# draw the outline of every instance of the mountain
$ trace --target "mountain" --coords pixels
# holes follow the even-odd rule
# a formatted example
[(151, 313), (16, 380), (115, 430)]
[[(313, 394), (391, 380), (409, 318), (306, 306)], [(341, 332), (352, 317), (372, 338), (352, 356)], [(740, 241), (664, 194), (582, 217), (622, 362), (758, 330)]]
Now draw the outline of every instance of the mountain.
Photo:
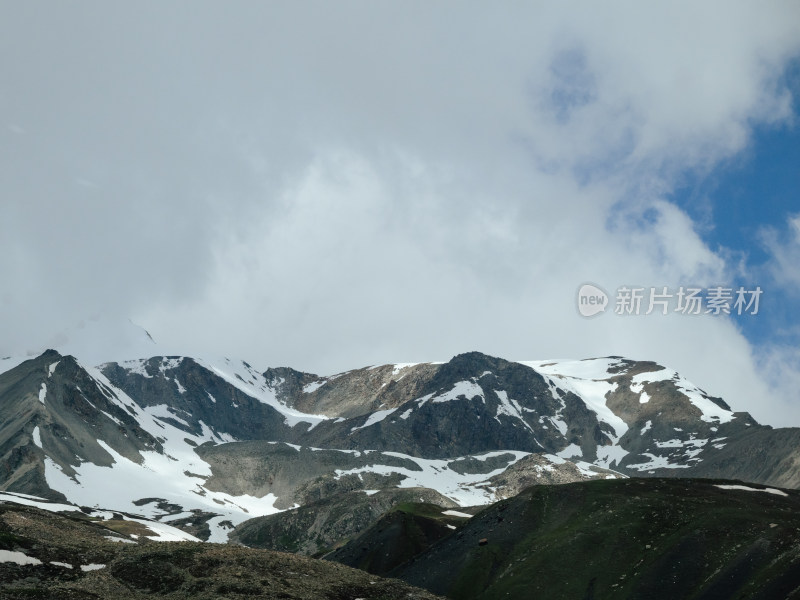
[[(513, 496), (530, 484), (563, 483), (605, 478), (644, 477), (718, 477), (786, 487), (800, 487), (797, 467), (800, 430), (762, 427), (745, 412), (733, 412), (723, 400), (712, 397), (674, 371), (652, 362), (613, 357), (575, 361), (512, 362), (475, 352), (459, 355), (447, 362), (370, 366), (326, 377), (282, 367), (261, 371), (245, 362), (225, 358), (157, 356), (91, 365), (82, 359), (49, 350), (34, 359), (0, 359), (0, 490), (28, 494), (86, 507), (111, 509), (178, 526), (202, 540), (223, 541), (242, 522), (293, 508), (310, 507), (285, 522), (301, 522), (315, 513), (320, 540), (293, 540), (311, 554), (347, 540), (335, 540), (336, 498), (356, 492), (362, 499), (380, 490), (424, 488), (441, 502), (467, 506), (486, 504)], [(274, 522), (262, 539), (279, 539)], [(359, 527), (368, 527), (377, 514), (359, 520)]]
[(47, 351), (39, 357), (0, 375), (0, 391), (3, 427), (0, 431), (0, 452), (3, 458), (2, 465), (3, 489), (66, 500), (66, 495), (49, 485), (45, 473), (47, 465), (68, 477), (75, 477), (80, 464), (89, 463), (101, 467), (109, 467), (115, 462), (102, 440), (114, 438), (117, 453), (129, 461), (141, 461), (141, 451), (163, 452), (163, 445), (158, 439), (143, 429), (133, 404), (115, 397), (112, 390), (93, 377), (71, 357), (63, 357), (54, 351)]
[[(649, 478), (633, 478), (530, 487), (515, 497), (493, 504), (467, 521), (461, 527), (399, 565), (372, 560), (365, 560), (370, 572), (395, 577), (455, 600), (485, 600), (507, 598), (604, 598), (693, 599), (736, 598), (767, 599), (800, 597), (800, 496), (798, 492), (738, 484), (729, 481)], [(409, 536), (396, 527), (393, 531), (379, 523), (330, 557), (359, 567), (376, 547), (391, 551), (406, 544)]]

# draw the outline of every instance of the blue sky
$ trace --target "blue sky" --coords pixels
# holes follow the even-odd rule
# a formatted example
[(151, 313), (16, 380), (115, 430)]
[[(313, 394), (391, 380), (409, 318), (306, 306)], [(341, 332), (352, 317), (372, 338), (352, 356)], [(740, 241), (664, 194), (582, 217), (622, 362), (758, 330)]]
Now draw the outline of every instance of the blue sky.
[(729, 159), (721, 162), (711, 172), (691, 173), (672, 195), (671, 200), (688, 212), (693, 217), (702, 239), (714, 250), (731, 253), (730, 262), (742, 261), (744, 269), (727, 284), (735, 287), (744, 286), (747, 291), (761, 285), (764, 292), (759, 316), (741, 315), (735, 319), (748, 338), (758, 344), (774, 341), (797, 344), (800, 340), (796, 332), (786, 333), (796, 327), (800, 306), (800, 296), (795, 289), (783, 286), (772, 278), (768, 268), (772, 256), (764, 237), (769, 230), (782, 240), (792, 235), (787, 224), (790, 217), (800, 214), (800, 61), (792, 61), (787, 67), (781, 81), (793, 93), (792, 119), (776, 124), (760, 124), (753, 127), (747, 147)]
[[(0, 355), (34, 353), (63, 342), (77, 326), (101, 318), (142, 324), (169, 353), (235, 356), (261, 368), (285, 365), (323, 375), (376, 363), (442, 360), (472, 349), (515, 360), (621, 355), (660, 362), (764, 422), (800, 424), (800, 328), (795, 317), (800, 297), (800, 208), (797, 195), (800, 7), (796, 2), (540, 3), (372, 2), (242, 3), (232, 7), (211, 1), (77, 2), (69, 6), (34, 1), (4, 4), (0, 30), (0, 191), (3, 199), (0, 264)], [(762, 285), (761, 314), (735, 319), (682, 315), (581, 318), (576, 309), (576, 290), (587, 281), (603, 286)], [(110, 330), (96, 348), (121, 345)]]

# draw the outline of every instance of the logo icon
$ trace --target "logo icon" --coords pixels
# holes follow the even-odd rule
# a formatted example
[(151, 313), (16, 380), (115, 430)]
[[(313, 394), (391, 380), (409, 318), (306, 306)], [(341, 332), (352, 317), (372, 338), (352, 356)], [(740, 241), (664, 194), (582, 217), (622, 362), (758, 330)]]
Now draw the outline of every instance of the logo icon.
[(578, 291), (577, 301), (578, 305), (578, 310), (583, 317), (591, 317), (596, 315), (605, 311), (609, 301), (607, 293), (599, 287), (592, 284), (586, 283), (581, 286)]

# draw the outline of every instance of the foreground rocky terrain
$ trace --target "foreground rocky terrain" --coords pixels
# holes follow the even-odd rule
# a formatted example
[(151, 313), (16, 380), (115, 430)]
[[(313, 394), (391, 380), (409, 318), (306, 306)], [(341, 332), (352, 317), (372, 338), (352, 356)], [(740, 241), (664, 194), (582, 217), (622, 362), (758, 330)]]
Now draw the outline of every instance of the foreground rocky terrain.
[(214, 600), (244, 598), (315, 600), (388, 600), (403, 599), (434, 600), (437, 596), (399, 581), (378, 577), (338, 564), (304, 558), (296, 555), (244, 548), (240, 546), (189, 542), (164, 542), (142, 541), (131, 527), (122, 532), (96, 523), (79, 514), (67, 515), (50, 513), (34, 507), (0, 503), (0, 599), (9, 600), (40, 598), (44, 600), (139, 599), (149, 598)]

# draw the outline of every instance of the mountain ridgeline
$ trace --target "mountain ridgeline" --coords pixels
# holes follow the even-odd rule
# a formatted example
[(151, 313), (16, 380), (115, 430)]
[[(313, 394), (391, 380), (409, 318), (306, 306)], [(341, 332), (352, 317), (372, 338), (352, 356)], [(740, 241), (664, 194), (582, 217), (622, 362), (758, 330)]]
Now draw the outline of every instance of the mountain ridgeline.
[[(147, 457), (161, 456), (168, 464), (188, 453), (199, 466), (189, 486), (237, 495), (274, 496), (279, 508), (323, 497), (327, 488), (352, 487), (346, 470), (377, 487), (422, 484), (436, 461), (470, 463), (479, 475), (495, 476), (531, 453), (547, 457), (554, 466), (569, 461), (590, 477), (605, 469), (627, 476), (724, 477), (786, 487), (800, 486), (800, 430), (762, 427), (746, 413), (733, 413), (721, 399), (710, 397), (675, 372), (651, 362), (634, 361), (616, 357), (568, 362), (514, 363), (475, 352), (459, 355), (446, 363), (366, 367), (324, 378), (282, 367), (259, 372), (246, 363), (224, 359), (213, 361), (183, 357), (160, 357), (94, 366), (83, 365), (75, 358), (48, 351), (0, 374), (0, 453), (3, 457), (0, 489), (64, 500), (70, 499), (70, 482), (80, 484), (82, 467), (145, 466)], [(453, 476), (452, 485), (464, 488), (465, 482)], [(432, 480), (446, 479), (440, 469)], [(482, 455), (496, 453), (492, 463)]]
[[(562, 507), (538, 526), (594, 539), (589, 531), (595, 510), (642, 490), (645, 506), (655, 496), (668, 504), (679, 488), (667, 483), (672, 478), (711, 478), (784, 488), (800, 488), (800, 429), (761, 426), (746, 412), (734, 412), (722, 399), (712, 397), (671, 369), (652, 362), (611, 357), (573, 361), (512, 362), (471, 351), (447, 362), (369, 366), (325, 377), (282, 367), (261, 371), (240, 360), (161, 356), (96, 365), (50, 350), (30, 360), (0, 359), (0, 502), (28, 502), (52, 511), (79, 511), (112, 522), (170, 532), (172, 538), (234, 543), (330, 558), (383, 575), (388, 574), (451, 597), (501, 597), (520, 582), (497, 580), (498, 573), (528, 572), (505, 559), (515, 555), (532, 569), (563, 568), (538, 563), (519, 529), (491, 542), (506, 525), (481, 529), (470, 516), (481, 506), (517, 506), (521, 502)], [(641, 573), (639, 584), (582, 573), (582, 597), (600, 597), (625, 590), (646, 590), (673, 558), (663, 556)], [(753, 545), (760, 578), (773, 583), (778, 576), (765, 566), (773, 548), (783, 548), (780, 561), (793, 564), (787, 538), (763, 537), (755, 530), (736, 543)], [(736, 516), (717, 487), (691, 487), (726, 514)], [(775, 489), (789, 499), (777, 501), (770, 519), (782, 533), (790, 526), (780, 513), (797, 498)], [(444, 584), (426, 579), (422, 558), (453, 576)], [(573, 498), (587, 508), (566, 521)], [(621, 528), (633, 527), (623, 512), (614, 513)], [(728, 521), (712, 525), (710, 537), (728, 529)], [(538, 591), (558, 597), (574, 597), (545, 586)], [(557, 539), (548, 549), (566, 556)], [(475, 583), (487, 560), (494, 566)], [(626, 482), (651, 480), (643, 489)], [(743, 487), (745, 496), (764, 489)], [(472, 538), (490, 540), (473, 548)], [(470, 595), (477, 584), (486, 595)], [(631, 515), (647, 510), (631, 505)], [(681, 515), (692, 515), (690, 502)], [(520, 512), (514, 522), (529, 519)]]

